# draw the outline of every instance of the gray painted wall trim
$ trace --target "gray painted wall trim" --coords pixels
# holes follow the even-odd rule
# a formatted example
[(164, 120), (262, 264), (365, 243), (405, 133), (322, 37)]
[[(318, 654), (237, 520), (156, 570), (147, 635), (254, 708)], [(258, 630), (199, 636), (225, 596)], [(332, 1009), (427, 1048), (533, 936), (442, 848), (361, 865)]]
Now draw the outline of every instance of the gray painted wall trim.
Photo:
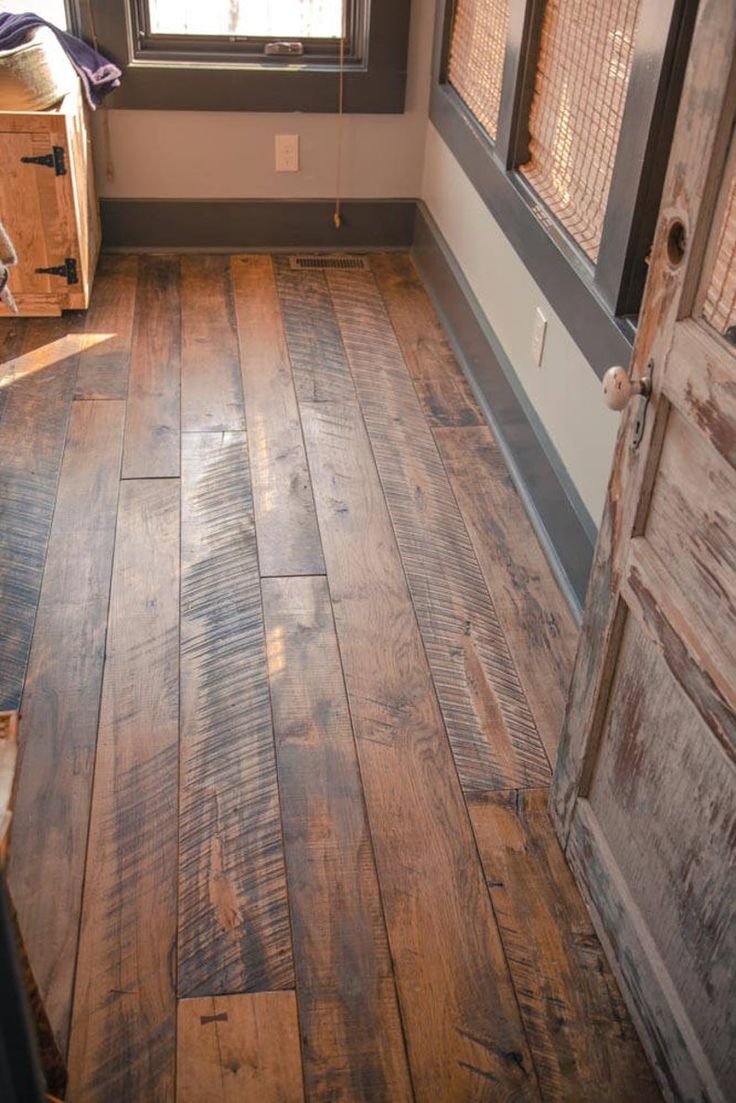
[(628, 365), (631, 356), (634, 332), (629, 322), (614, 319), (592, 283), (592, 278), (584, 263), (573, 254), (551, 224), (543, 224), (534, 212), (531, 196), (520, 174), (506, 171), (489, 152), (487, 140), (450, 86), (433, 83), (430, 104), (430, 119), (556, 312), (600, 379), (612, 364)]
[(249, 200), (129, 199), (102, 198), (101, 215), (104, 248), (197, 250), (222, 249), (232, 252), (286, 248), (324, 249), (409, 247), (412, 243), (416, 201), (412, 199), (376, 200), (344, 200), (341, 204), (343, 226), (337, 231), (333, 223), (334, 200)]
[(423, 203), (418, 203), (412, 255), (447, 332), (451, 344), (505, 456), (514, 480), (552, 567), (576, 617), (580, 619), (597, 534), (596, 527), (541, 422), (529, 402), (512, 367), (450, 249)]

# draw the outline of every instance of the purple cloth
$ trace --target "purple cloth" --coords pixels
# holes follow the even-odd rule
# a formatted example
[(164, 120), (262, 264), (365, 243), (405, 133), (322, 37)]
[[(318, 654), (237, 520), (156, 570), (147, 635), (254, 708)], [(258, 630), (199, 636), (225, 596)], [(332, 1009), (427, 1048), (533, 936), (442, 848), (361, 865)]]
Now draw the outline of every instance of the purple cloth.
[(105, 96), (120, 84), (121, 70), (115, 65), (82, 40), (61, 30), (33, 13), (28, 12), (21, 14), (0, 13), (0, 50), (7, 50), (21, 45), (35, 28), (42, 26), (49, 27), (55, 34), (80, 77), (84, 88), (87, 100), (93, 110), (99, 106)]

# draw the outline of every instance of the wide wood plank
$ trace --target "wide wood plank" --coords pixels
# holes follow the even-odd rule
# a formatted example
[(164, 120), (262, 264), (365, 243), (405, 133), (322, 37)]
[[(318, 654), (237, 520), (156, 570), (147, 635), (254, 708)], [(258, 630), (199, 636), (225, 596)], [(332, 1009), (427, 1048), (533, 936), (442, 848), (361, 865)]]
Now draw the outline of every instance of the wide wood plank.
[(31, 323), (13, 316), (14, 317), (0, 319), (0, 421), (2, 418), (9, 391), (8, 383), (12, 373), (12, 366), (14, 362), (21, 354), (26, 335), (26, 330)]
[(85, 347), (80, 358), (74, 397), (85, 399), (125, 399), (127, 395), (131, 342), (135, 310), (138, 264), (138, 257), (134, 255), (102, 254), (99, 259), (90, 305), (87, 314)]
[(326, 581), (322, 578), (264, 579), (263, 595), (285, 843), (306, 1090), (309, 1101), (389, 1099), (394, 1103), (412, 1098), (392, 970), (361, 785), (360, 775)]
[(337, 270), (328, 272), (327, 280), (355, 386), (368, 431), (460, 777), (465, 790), (545, 785), (550, 777), (549, 764), (502, 629), (431, 432), (418, 401), (388, 317), (371, 273)]
[(548, 790), (472, 794), (468, 805), (544, 1100), (553, 1100), (655, 1100), (660, 1098), (644, 1054), (582, 899), (558, 843), (548, 814)]
[(179, 484), (169, 479), (122, 482), (115, 550), (107, 644), (69, 1058), (69, 1099), (115, 1103), (143, 1100), (170, 1103), (174, 1098), (178, 711), (179, 550)]
[(447, 426), (484, 425), (484, 419), (468, 382), (458, 364), (410, 256), (398, 253), (375, 253), (371, 258), (371, 266), (427, 419), (432, 426)]
[(502, 454), (488, 426), (436, 430), (434, 435), (490, 593), (539, 732), (550, 760), (555, 761), (578, 635), (573, 616), (557, 584), (508, 471)]
[(180, 467), (179, 442), (180, 412), (180, 333), (179, 262), (177, 258), (166, 256), (145, 256), (140, 258), (134, 329), (129, 371), (128, 403), (123, 462), (123, 478), (178, 476)]
[(294, 992), (277, 992), (181, 1000), (178, 1006), (177, 1059), (177, 1103), (302, 1103), (304, 1098), (299, 1047), (299, 1026)]
[(182, 431), (241, 430), (245, 428), (240, 368), (231, 290), (229, 259), (225, 256), (186, 256), (181, 258), (181, 423)]
[(196, 433), (182, 435), (181, 791), (180, 814), (178, 988), (180, 995), (209, 995), (294, 987), (276, 769), (256, 548), (245, 434)]
[(330, 393), (333, 374), (337, 393), (350, 394), (344, 375), (344, 357), (322, 272), (293, 272), (280, 260), (278, 274), (291, 357), (294, 365), (334, 610), (401, 1007), (416, 1099), (434, 1103), (439, 1099), (498, 1100), (500, 1083), (509, 1098), (537, 1098), (534, 1074), (465, 807), (366, 431), (356, 401), (313, 401)]
[(0, 635), (0, 710), (13, 710), (19, 706), (41, 583), (76, 374), (83, 319), (73, 318), (33, 320), (25, 324), (20, 356), (4, 363), (0, 380), (0, 388), (6, 395), (0, 428)]
[[(75, 402), (72, 411), (22, 703), (22, 767), (18, 781), (9, 882), (30, 961), (60, 1048), (66, 1048), (77, 945), (106, 630), (124, 420), (123, 402)], [(40, 884), (54, 906), (38, 907)]]
[(261, 573), (265, 576), (324, 573), (324, 566), (294, 388), (280, 314), (276, 305), (274, 276), (271, 258), (266, 256), (232, 257), (232, 269), (248, 430)]

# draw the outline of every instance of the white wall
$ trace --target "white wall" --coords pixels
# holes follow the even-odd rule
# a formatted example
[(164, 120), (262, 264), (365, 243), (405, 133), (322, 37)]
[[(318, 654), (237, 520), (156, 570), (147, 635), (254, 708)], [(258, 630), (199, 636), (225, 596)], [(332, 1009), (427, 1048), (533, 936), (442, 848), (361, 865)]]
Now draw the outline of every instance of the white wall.
[[(111, 110), (108, 114), (114, 180), (106, 180), (101, 112), (94, 117), (98, 186), (101, 196), (144, 198), (329, 198), (335, 194), (337, 115), (286, 113), (196, 112)], [(433, 0), (413, 0), (410, 31), (406, 109), (403, 115), (345, 115), (342, 167), (342, 193), (345, 198), (416, 198), (420, 191), (429, 88), (434, 10)], [(274, 172), (274, 134), (295, 133), (300, 135), (301, 171), (295, 174)]]
[[(597, 377), (452, 154), (433, 126), (429, 123), (425, 151), (422, 197), (455, 257), (581, 497), (596, 524), (600, 521), (619, 418), (604, 407)], [(530, 345), (535, 308), (540, 307), (548, 322), (541, 369), (532, 360)]]

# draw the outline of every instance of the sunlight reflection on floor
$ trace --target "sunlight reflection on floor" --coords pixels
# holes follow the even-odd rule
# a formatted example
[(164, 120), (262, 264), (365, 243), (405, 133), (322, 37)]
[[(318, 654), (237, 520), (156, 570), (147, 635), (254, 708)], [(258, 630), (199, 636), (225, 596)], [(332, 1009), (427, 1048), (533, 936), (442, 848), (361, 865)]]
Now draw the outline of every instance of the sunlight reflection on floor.
[(80, 334), (69, 334), (0, 365), (0, 388), (5, 388), (24, 377), (45, 369), (69, 357), (115, 337), (114, 333), (84, 333)]

